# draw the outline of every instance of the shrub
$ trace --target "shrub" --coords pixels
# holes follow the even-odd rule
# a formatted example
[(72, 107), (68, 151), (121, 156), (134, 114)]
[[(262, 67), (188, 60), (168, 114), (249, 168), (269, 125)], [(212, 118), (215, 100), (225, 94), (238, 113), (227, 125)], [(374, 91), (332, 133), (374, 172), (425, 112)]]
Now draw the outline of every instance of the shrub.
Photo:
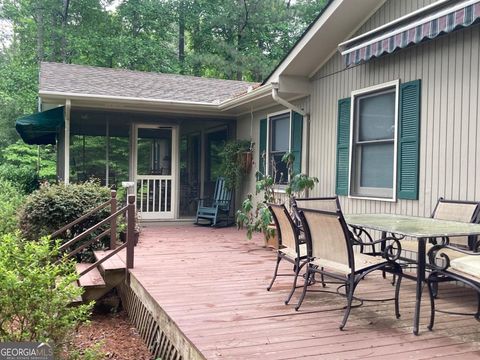
[[(45, 236), (51, 234), (69, 223), (77, 219), (95, 207), (106, 201), (110, 198), (110, 190), (94, 182), (88, 182), (81, 184), (77, 184), (65, 185), (61, 184), (55, 185), (45, 185), (27, 197), (23, 206), (20, 212), (19, 221), (19, 226), (23, 236), (28, 239), (33, 240), (41, 236)], [(103, 210), (93, 215), (88, 219), (72, 227), (71, 231), (61, 235), (64, 239), (70, 239), (97, 223), (108, 216), (110, 209), (108, 207)]]
[(23, 196), (20, 192), (11, 182), (4, 180), (0, 179), (0, 236), (4, 234), (10, 233), (15, 231), (17, 227), (17, 210), (21, 204), (23, 200)]
[(14, 184), (19, 190), (25, 194), (29, 194), (39, 188), (39, 178), (38, 174), (35, 169), (29, 166), (18, 166), (11, 164), (4, 164), (0, 165), (0, 179), (6, 180)]
[(24, 241), (18, 233), (5, 235), (0, 240), (0, 342), (9, 341), (30, 341), (47, 342), (53, 345), (55, 354), (59, 354), (61, 349), (69, 343), (76, 327), (82, 322), (87, 320), (91, 310), (92, 304), (85, 304), (77, 306), (70, 305), (73, 300), (80, 296), (83, 290), (73, 284), (77, 279), (73, 262), (63, 261), (56, 263), (58, 252), (58, 242), (52, 246), (52, 241), (46, 237), (34, 242)]

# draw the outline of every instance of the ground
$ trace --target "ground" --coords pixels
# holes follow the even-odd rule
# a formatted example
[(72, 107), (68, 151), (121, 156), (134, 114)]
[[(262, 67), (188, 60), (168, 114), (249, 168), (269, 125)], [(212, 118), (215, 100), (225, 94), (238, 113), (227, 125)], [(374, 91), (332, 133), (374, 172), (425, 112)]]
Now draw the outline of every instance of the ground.
[(151, 356), (146, 346), (140, 337), (135, 327), (131, 324), (125, 311), (107, 314), (97, 312), (93, 314), (89, 324), (81, 326), (74, 340), (75, 348), (81, 350), (93, 346), (98, 343), (102, 343), (101, 350), (105, 355), (105, 359), (126, 360), (150, 360)]

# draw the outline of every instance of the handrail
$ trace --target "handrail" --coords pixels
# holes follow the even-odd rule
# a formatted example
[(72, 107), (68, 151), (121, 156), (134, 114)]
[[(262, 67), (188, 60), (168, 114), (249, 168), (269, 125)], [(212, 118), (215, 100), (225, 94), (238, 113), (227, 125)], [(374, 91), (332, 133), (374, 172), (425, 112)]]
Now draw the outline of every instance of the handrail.
[(105, 231), (94, 238), (89, 240), (74, 250), (69, 253), (65, 255), (65, 258), (69, 258), (77, 254), (95, 242), (100, 240), (110, 233), (110, 229), (105, 230)]
[(127, 243), (125, 243), (115, 249), (108, 254), (89, 266), (89, 267), (83, 270), (79, 275), (79, 277), (83, 276), (84, 275), (95, 268), (102, 263), (112, 257), (116, 254), (122, 250), (127, 247)]
[(106, 207), (112, 203), (112, 199), (109, 199), (109, 200), (96, 207), (80, 217), (56, 231), (49, 236), (52, 238), (54, 238), (68, 230), (75, 225), (85, 220), (95, 213), (101, 210)]
[(63, 251), (70, 246), (75, 243), (82, 239), (103, 225), (109, 222), (111, 222), (111, 220), (115, 218), (119, 215), (127, 212), (128, 206), (129, 205), (127, 205), (96, 224), (75, 237), (64, 244), (58, 250)]
[(117, 219), (119, 215), (126, 214), (127, 224), (126, 242), (118, 247), (112, 244), (112, 235), (110, 238), (110, 248), (111, 252), (86, 268), (78, 275), (81, 277), (124, 249), (126, 249), (126, 268), (130, 269), (134, 267), (134, 250), (135, 212), (135, 195), (129, 195), (126, 206), (118, 210), (116, 208), (116, 193), (112, 190), (112, 199), (105, 203), (98, 206), (81, 217), (58, 231), (51, 235), (58, 235), (73, 225), (77, 224), (96, 211), (101, 210), (109, 204), (111, 204), (111, 214), (107, 217), (59, 247), (59, 251), (63, 252), (68, 248), (87, 236), (105, 224), (110, 223), (111, 227), (95, 237), (87, 241), (58, 260), (58, 262), (71, 257), (77, 254), (81, 251), (95, 242), (100, 240), (107, 235), (115, 232), (113, 241), (116, 241)]

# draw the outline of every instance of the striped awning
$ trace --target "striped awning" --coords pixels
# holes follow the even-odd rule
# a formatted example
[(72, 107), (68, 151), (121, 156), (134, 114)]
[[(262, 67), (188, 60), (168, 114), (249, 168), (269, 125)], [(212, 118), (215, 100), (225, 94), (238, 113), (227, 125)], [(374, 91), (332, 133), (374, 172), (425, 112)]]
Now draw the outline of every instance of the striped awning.
[(437, 37), (442, 34), (446, 34), (462, 28), (470, 26), (480, 21), (480, 0), (470, 0), (468, 1), (451, 1), (455, 5), (442, 8), (433, 12), (429, 12), (420, 16), (416, 16), (408, 22), (394, 28), (381, 29), (382, 34), (372, 31), (370, 36), (366, 38), (361, 37), (356, 41), (347, 41), (339, 46), (347, 67), (367, 61), (372, 58), (379, 57), (393, 52)]

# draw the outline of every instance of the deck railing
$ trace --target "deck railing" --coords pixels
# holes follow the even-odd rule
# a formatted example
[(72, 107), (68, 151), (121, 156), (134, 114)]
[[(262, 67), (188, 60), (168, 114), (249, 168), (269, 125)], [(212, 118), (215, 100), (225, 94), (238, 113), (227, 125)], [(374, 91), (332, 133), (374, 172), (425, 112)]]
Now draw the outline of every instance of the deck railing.
[[(75, 244), (106, 224), (110, 224), (110, 228), (65, 254), (64, 257), (69, 258), (77, 254), (89, 246), (104, 238), (105, 236), (110, 235), (109, 249), (113, 250), (107, 255), (82, 271), (79, 276), (84, 275), (125, 248), (126, 248), (126, 266), (128, 270), (134, 267), (134, 251), (135, 213), (135, 195), (128, 195), (126, 206), (117, 210), (116, 190), (111, 192), (111, 198), (65, 226), (51, 234), (52, 239), (58, 237), (74, 226), (81, 223), (100, 211), (110, 206), (110, 215), (89, 228), (65, 243), (59, 249), (61, 253), (74, 246)], [(126, 241), (121, 245), (117, 247), (116, 241), (117, 229), (117, 220), (119, 216), (124, 214), (126, 215), (127, 222)]]

